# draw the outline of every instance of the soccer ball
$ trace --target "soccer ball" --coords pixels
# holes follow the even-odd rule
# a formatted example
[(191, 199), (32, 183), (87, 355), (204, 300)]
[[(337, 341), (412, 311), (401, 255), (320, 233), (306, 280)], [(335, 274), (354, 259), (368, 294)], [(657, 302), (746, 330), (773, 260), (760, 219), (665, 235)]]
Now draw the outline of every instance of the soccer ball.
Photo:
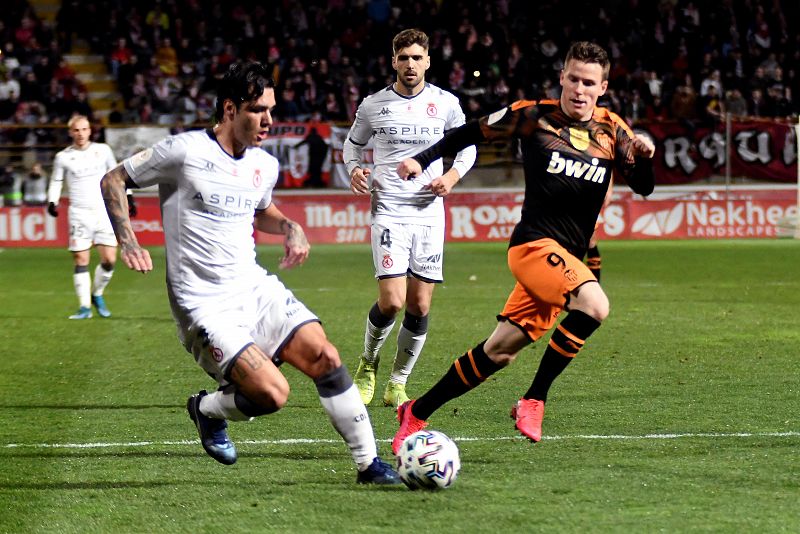
[(423, 430), (410, 435), (404, 440), (397, 457), (397, 470), (402, 481), (412, 490), (421, 489), (435, 490), (448, 488), (455, 482), (460, 468), (460, 461), (459, 452), (455, 442), (443, 433), (436, 431)]

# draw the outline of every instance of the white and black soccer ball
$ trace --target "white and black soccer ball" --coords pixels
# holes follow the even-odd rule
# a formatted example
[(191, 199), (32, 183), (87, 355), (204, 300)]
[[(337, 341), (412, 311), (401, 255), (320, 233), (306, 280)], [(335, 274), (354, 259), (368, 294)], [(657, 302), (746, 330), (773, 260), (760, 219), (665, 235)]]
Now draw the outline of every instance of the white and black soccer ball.
[(460, 462), (459, 451), (454, 441), (442, 432), (429, 430), (422, 430), (408, 436), (403, 443), (397, 457), (397, 470), (402, 481), (412, 490), (421, 489), (435, 490), (449, 488), (455, 481), (461, 466)]

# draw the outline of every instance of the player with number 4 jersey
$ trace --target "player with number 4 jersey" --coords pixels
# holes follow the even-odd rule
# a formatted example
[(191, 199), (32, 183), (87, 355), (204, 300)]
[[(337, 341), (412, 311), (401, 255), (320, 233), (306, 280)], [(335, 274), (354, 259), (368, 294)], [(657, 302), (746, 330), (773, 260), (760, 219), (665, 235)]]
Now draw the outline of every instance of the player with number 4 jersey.
[[(427, 169), (409, 180), (402, 180), (395, 169), (400, 162), (442, 139), (446, 132), (464, 124), (465, 119), (458, 100), (453, 94), (425, 82), (425, 73), (430, 65), (427, 34), (411, 28), (401, 32), (394, 37), (392, 64), (397, 73), (396, 82), (362, 101), (344, 145), (344, 159), (351, 178), (351, 190), (357, 194), (371, 194), (371, 240), (374, 266), (380, 295), (368, 314), (363, 352), (355, 376), (355, 382), (365, 403), (371, 402), (374, 392), (380, 349), (392, 330), (397, 313), (405, 306), (405, 315), (398, 333), (396, 354), (383, 398), (384, 405), (395, 407), (408, 399), (405, 390), (406, 383), (425, 342), (428, 329), (428, 317), (434, 285), (443, 281), (443, 263), (445, 220), (443, 199), (474, 164), (476, 152), (474, 146), (462, 147), (456, 155), (451, 168), (445, 174), (441, 157), (435, 159)], [(374, 170), (361, 167), (363, 148), (371, 138), (374, 146)]]

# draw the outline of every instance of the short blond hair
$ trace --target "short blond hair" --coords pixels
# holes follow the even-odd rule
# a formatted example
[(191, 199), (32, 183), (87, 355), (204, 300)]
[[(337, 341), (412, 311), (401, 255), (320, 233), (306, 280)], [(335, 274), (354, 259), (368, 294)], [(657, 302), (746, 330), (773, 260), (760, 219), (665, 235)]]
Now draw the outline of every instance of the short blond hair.
[(74, 115), (68, 120), (67, 125), (69, 129), (73, 129), (72, 128), (77, 121), (81, 120), (86, 120), (90, 125), (91, 127), (91, 122), (90, 122), (88, 117), (84, 115), (83, 115), (78, 114)]

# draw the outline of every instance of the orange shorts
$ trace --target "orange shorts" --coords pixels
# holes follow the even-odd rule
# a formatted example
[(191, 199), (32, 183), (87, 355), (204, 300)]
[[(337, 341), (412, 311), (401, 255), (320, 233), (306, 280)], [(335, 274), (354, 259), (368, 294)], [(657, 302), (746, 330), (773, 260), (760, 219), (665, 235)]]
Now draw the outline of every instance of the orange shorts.
[(585, 264), (552, 239), (546, 238), (509, 248), (507, 256), (509, 267), (517, 282), (498, 318), (504, 318), (524, 329), (533, 342), (540, 338), (552, 327), (568, 301), (569, 293), (587, 282), (596, 282), (596, 279)]

